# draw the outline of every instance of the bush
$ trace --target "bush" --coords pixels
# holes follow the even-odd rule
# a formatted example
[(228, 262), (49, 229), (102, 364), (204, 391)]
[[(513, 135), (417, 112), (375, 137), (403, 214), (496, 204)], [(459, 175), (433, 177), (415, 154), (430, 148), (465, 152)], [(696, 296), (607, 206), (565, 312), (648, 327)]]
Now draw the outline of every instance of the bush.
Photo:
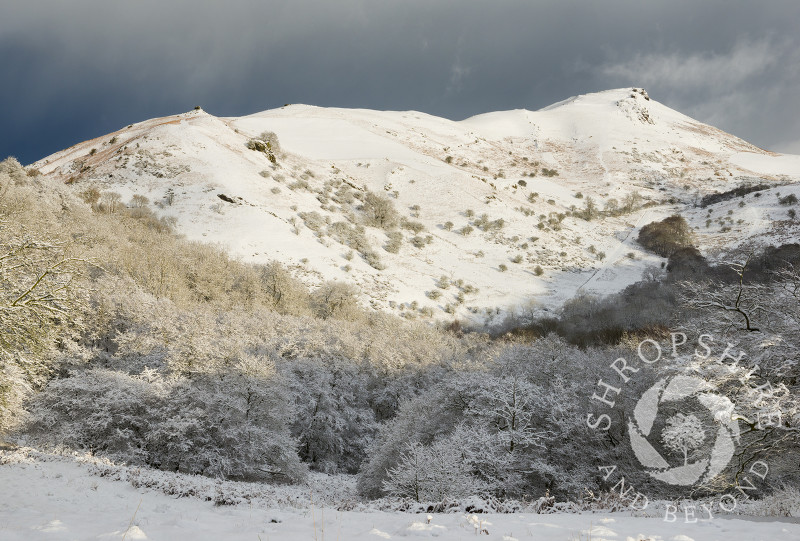
[(321, 233), (321, 232), (326, 225), (326, 221), (324, 217), (316, 211), (309, 212), (302, 212), (297, 215), (303, 220), (305, 225), (311, 230), (317, 233)]
[(400, 221), (400, 227), (404, 229), (410, 230), (416, 234), (418, 234), (426, 229), (422, 223), (409, 220), (403, 217)]
[(599, 210), (591, 197), (587, 197), (585, 201), (585, 206), (582, 210), (573, 212), (575, 215), (587, 221), (591, 221), (599, 215)]
[(146, 207), (149, 203), (149, 199), (142, 195), (138, 194), (134, 194), (130, 202), (130, 207), (135, 208), (142, 208)]
[(622, 204), (619, 210), (624, 213), (628, 213), (633, 211), (642, 206), (643, 206), (644, 197), (637, 191), (634, 191), (622, 198)]
[(281, 149), (277, 134), (273, 132), (269, 131), (264, 131), (256, 138), (250, 140), (253, 141), (259, 141), (263, 143), (269, 151), (275, 154), (279, 154), (281, 151)]
[(263, 132), (256, 138), (254, 138), (247, 141), (246, 146), (249, 149), (266, 154), (271, 163), (276, 164), (277, 160), (276, 155), (280, 153), (280, 146), (277, 135), (273, 132)]
[(797, 195), (793, 194), (789, 194), (789, 195), (782, 197), (779, 198), (779, 203), (784, 206), (788, 206), (796, 204), (798, 201)]
[(292, 191), (299, 190), (303, 190), (310, 191), (310, 186), (307, 180), (299, 179), (294, 182), (288, 186)]
[[(378, 270), (382, 270), (386, 267), (381, 262), (380, 257), (373, 250), (366, 237), (364, 227), (362, 226), (352, 226), (346, 222), (336, 222), (328, 226), (327, 230), (330, 236), (339, 242), (359, 252), (370, 265)], [(389, 248), (391, 248), (392, 237), (390, 232), (390, 241)]]
[(744, 185), (725, 192), (711, 194), (703, 196), (700, 202), (700, 207), (705, 208), (710, 205), (735, 198), (736, 197), (743, 197), (748, 194), (754, 192), (756, 197), (761, 197), (759, 192), (768, 189), (770, 186), (766, 184), (758, 184), (756, 185)]
[(373, 268), (377, 270), (383, 270), (387, 267), (382, 261), (377, 253), (371, 250), (362, 253), (364, 260)]
[(640, 245), (663, 257), (668, 257), (673, 253), (679, 249), (693, 246), (693, 235), (691, 229), (685, 219), (678, 215), (673, 215), (659, 222), (654, 222), (646, 225), (641, 229), (637, 239)]
[(696, 248), (692, 246), (676, 250), (670, 256), (665, 269), (670, 273), (669, 277), (671, 281), (693, 280), (704, 279), (712, 269), (707, 261)]
[(494, 230), (499, 230), (503, 228), (505, 224), (504, 219), (500, 218), (496, 220), (492, 221), (489, 219), (488, 215), (484, 213), (477, 219), (473, 222), (475, 227), (477, 227), (486, 232)]
[(392, 253), (399, 253), (400, 249), (402, 245), (403, 236), (401, 232), (397, 231), (391, 231), (387, 233), (388, 241), (383, 247), (387, 252)]
[(391, 200), (387, 197), (369, 192), (367, 192), (362, 199), (362, 205), (360, 209), (363, 212), (365, 225), (377, 227), (385, 229), (390, 229), (397, 226), (399, 217)]
[(99, 202), (101, 196), (101, 192), (95, 187), (90, 187), (81, 192), (79, 195), (85, 202), (93, 206)]
[(352, 285), (342, 282), (330, 281), (325, 283), (312, 293), (311, 297), (312, 301), (312, 305), (315, 315), (323, 319), (335, 318), (340, 319), (351, 319), (358, 313), (358, 290)]
[(427, 243), (425, 238), (419, 236), (415, 236), (408, 240), (415, 248), (420, 249), (425, 247)]

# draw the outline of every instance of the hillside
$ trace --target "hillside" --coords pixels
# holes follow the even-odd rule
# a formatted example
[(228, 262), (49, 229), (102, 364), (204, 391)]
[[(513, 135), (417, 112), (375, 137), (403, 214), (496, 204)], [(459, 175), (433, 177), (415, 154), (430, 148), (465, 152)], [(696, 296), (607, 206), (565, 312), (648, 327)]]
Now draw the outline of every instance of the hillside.
[[(178, 231), (192, 239), (221, 244), (244, 261), (263, 262), (277, 259), (310, 286), (333, 278), (359, 286), (364, 304), (405, 316), (491, 321), (503, 310), (529, 311), (557, 306), (577, 293), (608, 293), (639, 280), (644, 269), (664, 261), (635, 243), (638, 228), (679, 211), (695, 229), (699, 250), (713, 259), (738, 246), (797, 239), (798, 226), (776, 196), (800, 192), (800, 157), (774, 154), (683, 115), (651, 99), (644, 90), (626, 88), (575, 97), (537, 111), (519, 110), (484, 114), (457, 122), (415, 112), (385, 112), (292, 105), (239, 118), (217, 118), (201, 110), (142, 122), (74, 146), (33, 164), (53, 182), (68, 183), (78, 194), (95, 187), (107, 199), (153, 206), (159, 215), (175, 217)], [(699, 208), (702, 196), (763, 183), (761, 191)], [(264, 142), (247, 144), (267, 131)]]
[[(656, 104), (639, 90), (617, 90), (575, 98), (537, 112), (511, 111), (454, 122), (417, 114), (292, 107), (241, 118), (215, 118), (201, 111), (136, 124), (24, 167), (12, 157), (0, 164), (0, 484), (36, 488), (0, 519), (11, 536), (35, 529), (67, 538), (82, 534), (145, 539), (175, 528), (233, 536), (270, 533), (289, 539), (321, 534), (334, 516), (350, 538), (425, 535), (459, 538), (489, 511), (491, 536), (511, 539), (533, 514), (554, 513), (560, 528), (541, 535), (563, 538), (573, 526), (584, 535), (695, 533), (665, 519), (670, 513), (695, 510), (699, 528), (726, 531), (735, 514), (764, 515), (765, 522), (738, 525), (754, 535), (787, 530), (776, 518), (798, 516), (800, 265), (797, 156), (774, 155)], [(74, 522), (70, 504), (83, 500), (83, 511), (109, 520)], [(489, 332), (462, 332), (466, 321), (489, 324)], [(699, 477), (664, 480), (689, 466)], [(181, 510), (163, 508), (165, 497), (184, 500)], [(192, 528), (175, 522), (176, 512), (192, 514)], [(409, 516), (418, 510), (436, 516), (424, 523)], [(622, 295), (579, 295), (623, 289)], [(537, 318), (505, 318), (512, 311)], [(739, 484), (744, 471), (755, 484)]]

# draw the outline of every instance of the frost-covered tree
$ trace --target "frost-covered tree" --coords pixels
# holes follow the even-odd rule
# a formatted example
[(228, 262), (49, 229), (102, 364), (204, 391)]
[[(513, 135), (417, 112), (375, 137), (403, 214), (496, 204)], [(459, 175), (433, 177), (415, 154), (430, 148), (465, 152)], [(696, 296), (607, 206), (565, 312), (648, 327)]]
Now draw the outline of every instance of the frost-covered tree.
[(145, 370), (139, 375), (128, 375), (121, 372), (101, 369), (74, 371), (69, 377), (55, 380), (32, 401), (30, 420), (25, 428), (29, 439), (41, 445), (50, 446), (60, 445), (97, 452), (122, 461), (189, 473), (236, 479), (294, 481), (301, 480), (306, 472), (296, 452), (296, 441), (289, 435), (288, 422), (292, 410), (286, 407), (286, 396), (280, 383), (272, 378), (270, 369), (260, 361), (244, 360), (226, 372), (164, 379), (157, 371)]
[(366, 454), (366, 447), (370, 442), (376, 429), (375, 416), (368, 401), (368, 396), (365, 392), (368, 386), (368, 379), (356, 364), (345, 359), (322, 357), (294, 359), (280, 364), (280, 368), (288, 384), (295, 406), (295, 411), (291, 424), (292, 433), (298, 439), (300, 456), (315, 469), (332, 473), (340, 471), (356, 473)]
[(431, 467), (429, 454), (423, 445), (418, 442), (408, 444), (406, 451), (399, 458), (399, 463), (387, 471), (387, 478), (383, 483), (383, 490), (390, 495), (397, 497), (413, 497), (417, 502), (434, 498), (430, 497), (431, 483)]
[(437, 435), (448, 433), (455, 424), (452, 413), (447, 410), (447, 405), (439, 388), (435, 387), (422, 397), (402, 397), (396, 416), (379, 426), (376, 436), (368, 448), (367, 459), (362, 465), (359, 472), (358, 483), (359, 492), (368, 497), (379, 497), (385, 494), (383, 484), (388, 478), (388, 472), (400, 462), (409, 445), (416, 443), (429, 444)]
[[(484, 360), (468, 369), (449, 371), (440, 375), (440, 382), (416, 398), (404, 402), (395, 418), (381, 426), (359, 476), (359, 487), (364, 494), (377, 495), (386, 491), (386, 472), (394, 470), (394, 475), (409, 479), (413, 456), (401, 459), (409, 444), (420, 443), (423, 451), (435, 444), (448, 446), (459, 451), (464, 466), (474, 481), (474, 491), (502, 497), (518, 497), (556, 489), (579, 490), (591, 483), (596, 470), (592, 469), (594, 455), (602, 452), (602, 446), (586, 446), (589, 435), (585, 425), (580, 397), (591, 397), (591, 380), (587, 379), (583, 387), (570, 383), (568, 379), (579, 372), (574, 368), (587, 360), (578, 350), (565, 350), (564, 343), (550, 337), (537, 347), (514, 345), (503, 348), (489, 361)], [(402, 461), (406, 467), (397, 469)]]
[[(0, 201), (0, 433), (9, 428), (18, 414), (24, 398), (47, 381), (53, 368), (50, 355), (58, 337), (65, 338), (80, 325), (79, 311), (84, 298), (83, 285), (77, 284), (87, 264), (82, 258), (71, 257), (65, 245), (57, 239), (51, 239), (18, 220), (19, 216), (10, 217), (19, 211), (11, 201)], [(11, 182), (9, 173), (1, 172), (0, 191)], [(15, 166), (6, 162), (1, 162), (6, 170), (16, 171)]]
[(477, 478), (472, 475), (473, 468), (469, 461), (468, 454), (461, 448), (455, 445), (448, 437), (424, 446), (418, 442), (409, 444), (401, 456), (398, 464), (388, 471), (387, 479), (383, 484), (383, 490), (394, 497), (411, 497), (418, 501), (438, 501), (463, 497), (484, 492), (484, 488)]
[(122, 203), (122, 196), (117, 192), (110, 191), (106, 192), (103, 192), (101, 198), (101, 205), (105, 211), (113, 214), (118, 210)]
[(536, 429), (535, 416), (540, 416), (544, 413), (536, 402), (543, 400), (541, 389), (522, 378), (514, 375), (495, 377), (486, 377), (478, 389), (477, 395), (467, 410), (468, 414), (483, 422), (495, 432), (499, 445), (507, 454), (532, 445), (541, 445), (544, 435), (543, 431)]

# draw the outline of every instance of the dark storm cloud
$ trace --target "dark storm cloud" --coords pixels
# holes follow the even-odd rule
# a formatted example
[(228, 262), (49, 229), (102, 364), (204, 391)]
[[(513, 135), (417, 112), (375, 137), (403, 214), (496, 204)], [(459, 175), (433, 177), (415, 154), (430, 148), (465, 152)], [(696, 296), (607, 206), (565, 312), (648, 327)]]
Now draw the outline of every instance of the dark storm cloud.
[(469, 0), (232, 1), (222, 2), (141, 0), (127, 3), (76, 0), (28, 2), (0, 8), (0, 155), (13, 154), (28, 163), (56, 150), (145, 118), (185, 111), (198, 103), (215, 115), (242, 115), (292, 102), (331, 106), (418, 110), (457, 119), (492, 110), (541, 107), (571, 95), (621, 86), (645, 86), (655, 99), (767, 148), (800, 151), (800, 122), (796, 93), (800, 85), (797, 29), (800, 22), (800, 5), (792, 1), (743, 6), (721, 1), (619, 2), (520, 1), (476, 2)]

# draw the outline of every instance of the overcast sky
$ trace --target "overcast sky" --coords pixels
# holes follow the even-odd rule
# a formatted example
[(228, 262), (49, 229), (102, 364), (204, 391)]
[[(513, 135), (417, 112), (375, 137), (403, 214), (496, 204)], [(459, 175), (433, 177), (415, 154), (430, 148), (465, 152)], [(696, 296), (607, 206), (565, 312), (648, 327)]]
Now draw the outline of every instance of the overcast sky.
[(548, 1), (398, 0), (238, 0), (218, 1), (188, 0), (6, 0), (0, 4), (0, 158), (13, 154), (26, 164), (76, 143), (151, 117), (184, 112), (196, 105), (217, 116), (243, 115), (291, 103), (398, 110), (417, 110), (458, 120), (483, 112), (518, 108), (537, 109), (576, 94), (627, 86), (644, 86), (654, 99), (768, 149), (800, 153), (800, 8), (798, 0), (751, 2), (731, 0)]

